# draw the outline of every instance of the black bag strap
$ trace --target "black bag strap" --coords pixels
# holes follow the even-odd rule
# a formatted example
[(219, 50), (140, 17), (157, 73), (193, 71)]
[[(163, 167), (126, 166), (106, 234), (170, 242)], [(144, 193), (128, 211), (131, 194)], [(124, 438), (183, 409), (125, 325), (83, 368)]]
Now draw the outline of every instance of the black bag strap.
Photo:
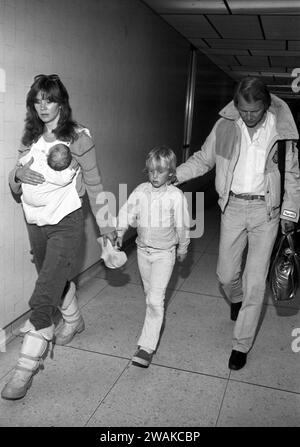
[(286, 141), (284, 140), (279, 140), (277, 144), (278, 144), (278, 168), (280, 173), (281, 181), (281, 201), (280, 199), (281, 204), (282, 204), (284, 193), (285, 173), (285, 169), (286, 149)]
[(294, 240), (292, 236), (294, 233), (295, 232), (290, 232), (285, 235), (289, 245), (289, 248), (293, 251), (291, 252), (295, 253), (295, 249)]

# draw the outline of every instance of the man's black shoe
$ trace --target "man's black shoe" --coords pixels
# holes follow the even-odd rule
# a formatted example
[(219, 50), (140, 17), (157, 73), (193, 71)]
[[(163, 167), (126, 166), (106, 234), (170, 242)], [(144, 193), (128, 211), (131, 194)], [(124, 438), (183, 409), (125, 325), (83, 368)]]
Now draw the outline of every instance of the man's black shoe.
[(232, 321), (236, 321), (238, 316), (239, 311), (242, 305), (242, 301), (235, 303), (231, 303), (231, 319)]
[(247, 357), (247, 353), (239, 352), (241, 351), (232, 350), (228, 365), (229, 369), (236, 370), (238, 370), (244, 367), (246, 363)]

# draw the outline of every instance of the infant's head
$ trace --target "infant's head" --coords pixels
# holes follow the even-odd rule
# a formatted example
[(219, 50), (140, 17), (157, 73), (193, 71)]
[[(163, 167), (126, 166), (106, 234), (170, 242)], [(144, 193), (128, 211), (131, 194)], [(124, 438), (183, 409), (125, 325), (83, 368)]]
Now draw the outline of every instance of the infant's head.
[(47, 161), (48, 165), (53, 169), (57, 171), (60, 171), (65, 169), (68, 168), (72, 160), (72, 157), (71, 152), (68, 146), (64, 144), (60, 143), (51, 147), (48, 154)]

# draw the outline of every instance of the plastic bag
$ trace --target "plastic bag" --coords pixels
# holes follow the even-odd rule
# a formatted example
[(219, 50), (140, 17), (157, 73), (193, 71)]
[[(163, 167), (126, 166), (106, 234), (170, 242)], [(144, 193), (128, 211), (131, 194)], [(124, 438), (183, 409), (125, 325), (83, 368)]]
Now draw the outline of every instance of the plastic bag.
[(273, 296), (276, 301), (286, 301), (295, 298), (296, 293), (299, 283), (300, 266), (299, 257), (295, 250), (293, 237), (293, 233), (286, 234), (282, 234), (275, 257), (271, 265), (269, 280)]

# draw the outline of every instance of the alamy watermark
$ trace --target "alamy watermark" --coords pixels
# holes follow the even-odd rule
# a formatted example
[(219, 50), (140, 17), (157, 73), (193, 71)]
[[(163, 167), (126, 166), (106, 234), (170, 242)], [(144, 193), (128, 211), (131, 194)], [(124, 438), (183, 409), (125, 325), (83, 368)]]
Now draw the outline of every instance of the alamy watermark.
[(1, 329), (0, 330), (0, 352), (6, 352), (6, 334), (5, 330)]
[(291, 75), (294, 79), (295, 78), (292, 82), (291, 87), (293, 92), (295, 93), (299, 93), (300, 89), (300, 68), (294, 68), (291, 73)]
[(291, 334), (293, 338), (294, 337), (296, 338), (292, 341), (291, 346), (292, 351), (296, 353), (300, 352), (300, 328), (294, 328)]
[[(110, 217), (112, 217), (114, 224), (117, 220), (118, 215), (122, 214), (122, 228), (129, 225), (147, 228), (170, 228), (175, 220), (180, 223), (181, 228), (188, 228), (190, 238), (198, 238), (202, 236), (204, 232), (204, 192), (183, 192), (184, 198), (179, 206), (174, 207), (174, 196), (167, 194), (159, 196), (155, 204), (155, 213), (151, 207), (153, 197), (142, 191), (128, 198), (127, 184), (119, 184), (119, 195), (118, 199), (112, 192), (104, 191), (98, 194), (96, 202), (98, 205), (102, 205), (97, 214), (96, 219), (104, 224), (111, 225)], [(131, 217), (134, 212), (133, 210), (138, 208), (143, 210), (143, 211), (134, 225)], [(171, 213), (165, 213), (164, 210), (175, 210), (176, 217)], [(127, 216), (126, 225), (123, 225), (124, 221), (124, 216)], [(117, 206), (117, 201), (119, 204), (119, 210)], [(186, 204), (188, 211), (186, 213)]]

